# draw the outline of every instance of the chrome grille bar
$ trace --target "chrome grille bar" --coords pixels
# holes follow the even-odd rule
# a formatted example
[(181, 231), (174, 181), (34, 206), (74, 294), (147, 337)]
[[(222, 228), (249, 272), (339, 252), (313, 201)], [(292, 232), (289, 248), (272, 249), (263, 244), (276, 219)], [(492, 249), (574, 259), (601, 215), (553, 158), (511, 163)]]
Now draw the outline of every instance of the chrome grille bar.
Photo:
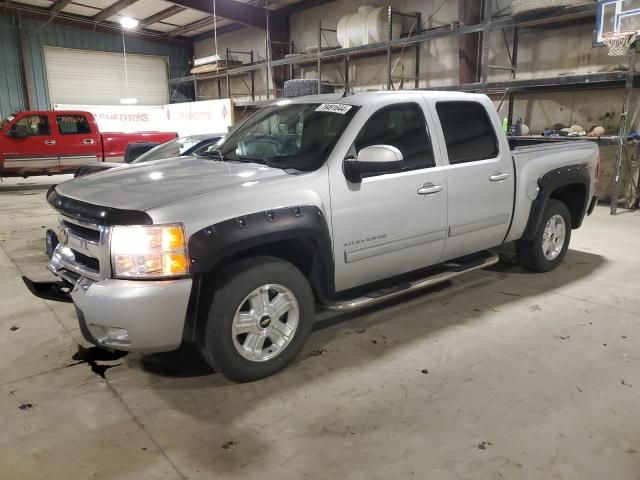
[[(67, 280), (76, 276), (84, 277), (96, 281), (102, 280), (110, 277), (111, 271), (109, 246), (111, 227), (88, 223), (71, 217), (60, 215), (60, 228), (61, 234), (60, 243), (56, 248), (49, 264), (50, 270)], [(97, 261), (98, 269), (94, 268)], [(74, 225), (81, 228), (73, 228)]]

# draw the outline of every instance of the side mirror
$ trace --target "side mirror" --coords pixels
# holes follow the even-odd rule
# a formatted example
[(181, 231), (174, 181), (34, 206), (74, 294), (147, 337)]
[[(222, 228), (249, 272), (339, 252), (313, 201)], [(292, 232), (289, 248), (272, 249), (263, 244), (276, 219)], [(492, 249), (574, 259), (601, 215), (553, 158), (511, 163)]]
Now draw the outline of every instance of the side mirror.
[(374, 145), (364, 148), (357, 154), (357, 159), (352, 156), (345, 158), (343, 165), (345, 175), (348, 181), (352, 183), (361, 183), (363, 175), (374, 174), (381, 174), (398, 172), (402, 168), (403, 160), (403, 156), (399, 149), (395, 147), (387, 145)]

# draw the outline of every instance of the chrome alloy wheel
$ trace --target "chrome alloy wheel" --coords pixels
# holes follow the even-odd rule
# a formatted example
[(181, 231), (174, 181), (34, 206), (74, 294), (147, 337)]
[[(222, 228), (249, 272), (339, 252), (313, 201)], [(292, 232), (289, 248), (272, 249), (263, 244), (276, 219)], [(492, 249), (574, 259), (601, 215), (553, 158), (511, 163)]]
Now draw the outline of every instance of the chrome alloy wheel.
[(566, 226), (564, 218), (560, 215), (556, 214), (549, 219), (545, 227), (542, 239), (542, 250), (544, 255), (547, 260), (552, 261), (558, 257), (562, 251), (566, 240)]
[(295, 334), (300, 318), (300, 310), (295, 295), (286, 287), (276, 284), (267, 284), (257, 288), (247, 295), (237, 310), (232, 323), (232, 333), (234, 346), (242, 357), (253, 362), (261, 362), (269, 360), (279, 355), (291, 342)]

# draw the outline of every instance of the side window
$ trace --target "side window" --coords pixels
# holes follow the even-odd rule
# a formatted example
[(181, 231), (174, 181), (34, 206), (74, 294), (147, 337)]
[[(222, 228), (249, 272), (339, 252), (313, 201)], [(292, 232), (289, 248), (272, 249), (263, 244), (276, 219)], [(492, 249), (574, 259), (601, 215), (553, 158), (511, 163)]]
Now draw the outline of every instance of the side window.
[(484, 106), (476, 102), (458, 101), (438, 102), (436, 108), (441, 124), (444, 133), (450, 164), (457, 164), (490, 159), (497, 157), (499, 153), (498, 141), (493, 126)]
[(56, 119), (59, 131), (61, 135), (84, 134), (91, 134), (91, 128), (85, 116), (81, 115), (65, 115), (61, 116), (57, 116)]
[(51, 131), (48, 117), (45, 115), (31, 115), (33, 116), (28, 116), (21, 119), (12, 126), (11, 132), (29, 136), (46, 136), (51, 135)]
[(355, 147), (357, 152), (368, 146), (377, 145), (389, 145), (398, 148), (403, 155), (404, 161), (403, 171), (434, 167), (435, 163), (432, 149), (423, 112), (420, 106), (415, 103), (404, 103), (383, 108), (372, 115), (358, 135), (355, 142)]

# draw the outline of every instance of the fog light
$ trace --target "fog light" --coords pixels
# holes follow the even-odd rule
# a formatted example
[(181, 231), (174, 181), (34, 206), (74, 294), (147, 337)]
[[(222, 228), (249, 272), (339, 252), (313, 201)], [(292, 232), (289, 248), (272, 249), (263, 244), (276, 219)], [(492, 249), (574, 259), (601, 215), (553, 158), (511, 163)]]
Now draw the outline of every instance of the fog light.
[(128, 333), (129, 332), (125, 329), (113, 327), (97, 326), (95, 325), (93, 326), (101, 330), (101, 335), (97, 339), (100, 344), (109, 345), (128, 345), (130, 342)]

